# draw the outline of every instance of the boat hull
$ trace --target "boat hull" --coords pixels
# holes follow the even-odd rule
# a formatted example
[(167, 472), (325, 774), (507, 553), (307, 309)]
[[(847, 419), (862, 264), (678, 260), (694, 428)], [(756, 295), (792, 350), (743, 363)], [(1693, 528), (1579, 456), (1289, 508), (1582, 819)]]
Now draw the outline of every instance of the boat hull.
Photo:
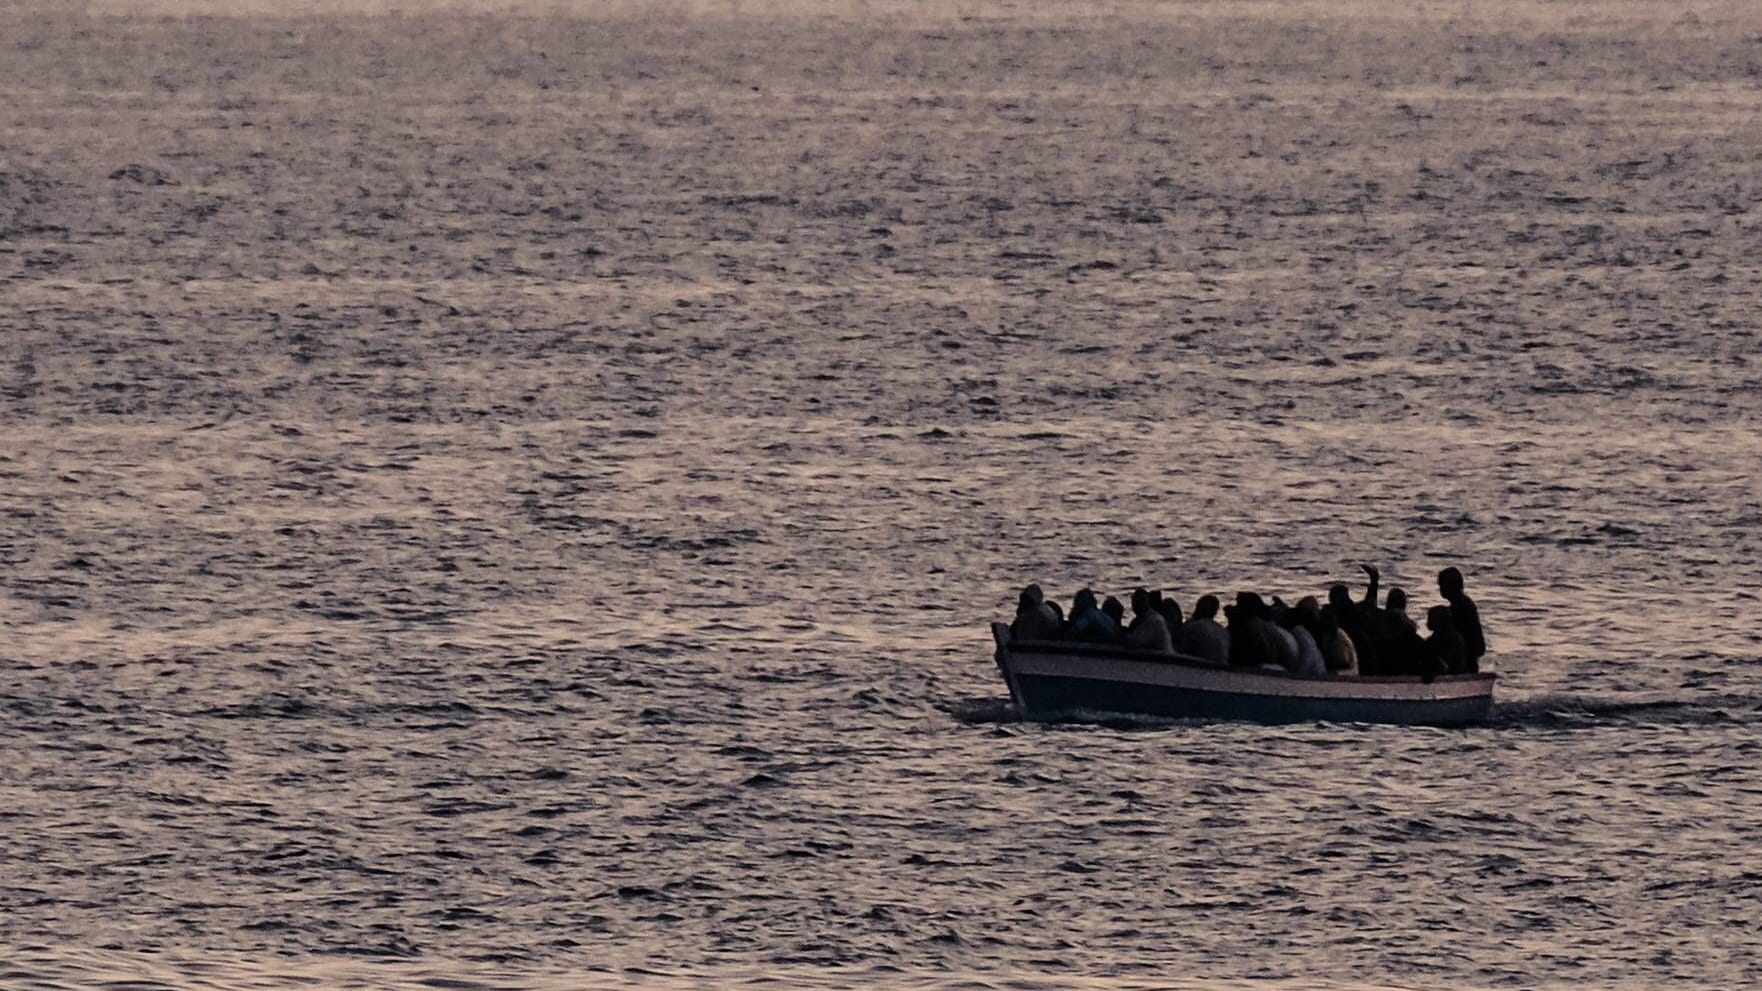
[(1287, 723), (1326, 721), (1445, 726), (1462, 725), (1484, 720), (1491, 710), (1494, 674), (1457, 675), (1434, 678), (1361, 678), (1349, 676), (1301, 677), (1277, 670), (1218, 668), (1196, 658), (1059, 642), (1012, 642), (1007, 625), (994, 623), (998, 663), (1018, 708), (1026, 720), (1058, 720), (1089, 713), (1115, 713), (1161, 717)]

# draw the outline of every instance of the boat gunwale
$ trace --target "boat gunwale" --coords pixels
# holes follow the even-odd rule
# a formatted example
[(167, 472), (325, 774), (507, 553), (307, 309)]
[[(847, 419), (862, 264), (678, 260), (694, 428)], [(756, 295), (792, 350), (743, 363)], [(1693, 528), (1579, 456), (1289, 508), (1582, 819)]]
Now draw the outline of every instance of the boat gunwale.
[(1109, 645), (1073, 641), (1015, 640), (1006, 623), (993, 622), (993, 630), (1000, 652), (1016, 653), (1060, 654), (1176, 666), (1214, 672), (1229, 672), (1297, 682), (1378, 685), (1427, 685), (1439, 683), (1494, 682), (1499, 678), (1496, 672), (1482, 672), (1428, 676), (1414, 675), (1380, 676), (1345, 675), (1333, 673), (1322, 675), (1306, 675), (1266, 666), (1244, 667), (1221, 666), (1191, 655), (1137, 650)]

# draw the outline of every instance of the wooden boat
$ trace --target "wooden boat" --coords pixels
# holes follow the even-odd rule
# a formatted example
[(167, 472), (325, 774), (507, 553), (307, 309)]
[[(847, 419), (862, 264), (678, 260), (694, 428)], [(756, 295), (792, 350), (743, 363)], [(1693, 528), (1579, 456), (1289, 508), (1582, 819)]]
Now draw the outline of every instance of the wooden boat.
[(1273, 668), (1220, 668), (1198, 658), (1071, 642), (1013, 641), (1007, 623), (993, 623), (997, 661), (1017, 708), (1026, 720), (1059, 720), (1089, 712), (1280, 723), (1321, 721), (1450, 726), (1482, 721), (1490, 712), (1495, 675), (1489, 673), (1420, 677), (1299, 676)]

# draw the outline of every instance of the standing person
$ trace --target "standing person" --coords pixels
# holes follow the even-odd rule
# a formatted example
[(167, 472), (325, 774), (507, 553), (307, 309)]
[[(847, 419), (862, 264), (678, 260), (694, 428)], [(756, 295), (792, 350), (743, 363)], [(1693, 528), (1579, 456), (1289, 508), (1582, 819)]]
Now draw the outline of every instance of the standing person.
[(1438, 576), (1438, 586), (1441, 594), (1449, 604), (1451, 616), (1464, 644), (1469, 665), (1468, 670), (1477, 671), (1479, 659), (1486, 653), (1487, 646), (1476, 604), (1465, 592), (1463, 575), (1453, 566), (1443, 569)]

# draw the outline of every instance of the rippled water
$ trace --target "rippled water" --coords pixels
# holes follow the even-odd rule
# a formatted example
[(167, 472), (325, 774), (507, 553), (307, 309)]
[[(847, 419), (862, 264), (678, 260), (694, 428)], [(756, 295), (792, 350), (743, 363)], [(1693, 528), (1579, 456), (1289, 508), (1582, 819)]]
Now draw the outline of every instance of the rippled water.
[[(1745, 4), (1451, 7), (1213, 2), (1189, 5), (697, 6), (489, 15), (458, 7), (356, 16), (145, 17), (0, 11), (0, 984), (26, 988), (887, 986), (903, 988), (1734, 987), (1762, 980), (1758, 454), (1762, 48)], [(1443, 563), (1466, 571), (1502, 675), (1495, 718), (1471, 730), (1141, 722), (1040, 726), (1012, 721), (985, 629), (1029, 579), (1051, 589), (1314, 592), (1369, 559), (1426, 604)]]

